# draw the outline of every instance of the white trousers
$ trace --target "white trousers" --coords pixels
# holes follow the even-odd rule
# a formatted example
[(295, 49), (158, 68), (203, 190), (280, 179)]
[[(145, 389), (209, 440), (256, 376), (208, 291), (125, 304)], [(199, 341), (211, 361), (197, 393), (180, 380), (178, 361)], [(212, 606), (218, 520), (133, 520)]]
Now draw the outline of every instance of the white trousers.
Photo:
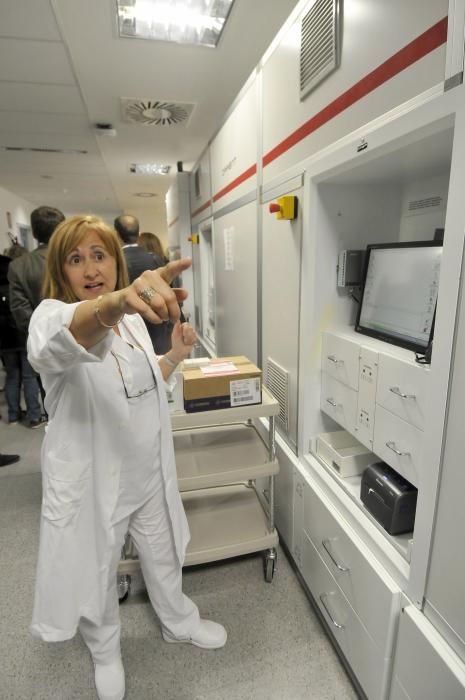
[(200, 619), (197, 606), (182, 591), (182, 568), (178, 562), (174, 545), (168, 511), (164, 499), (163, 489), (159, 489), (145, 504), (133, 513), (114, 524), (115, 544), (109, 571), (107, 601), (102, 623), (99, 627), (82, 617), (78, 628), (91, 653), (94, 663), (109, 663), (120, 654), (120, 627), (119, 604), (116, 582), (117, 570), (126, 533), (129, 532), (137, 549), (143, 575), (151, 603), (163, 627), (173, 635), (181, 637), (188, 636), (198, 628)]

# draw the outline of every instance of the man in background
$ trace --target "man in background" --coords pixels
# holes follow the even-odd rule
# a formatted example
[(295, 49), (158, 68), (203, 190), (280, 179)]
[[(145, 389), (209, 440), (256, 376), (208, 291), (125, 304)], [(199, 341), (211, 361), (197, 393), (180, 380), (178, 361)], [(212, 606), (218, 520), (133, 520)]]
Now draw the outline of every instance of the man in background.
[(65, 218), (62, 212), (52, 207), (42, 206), (32, 211), (30, 219), (33, 237), (38, 241), (38, 248), (12, 261), (8, 270), (8, 278), (10, 286), (10, 307), (18, 330), (27, 337), (29, 322), (33, 312), (42, 299), (41, 294), (42, 285), (44, 277), (48, 242), (55, 229)]
[(145, 271), (155, 269), (157, 265), (152, 254), (151, 254), (138, 245), (139, 229), (139, 222), (137, 218), (131, 215), (121, 215), (114, 220), (114, 227), (120, 238), (128, 269), (130, 284)]
[[(65, 218), (62, 212), (52, 207), (46, 206), (41, 206), (32, 211), (30, 218), (32, 234), (38, 242), (38, 247), (34, 250), (13, 260), (8, 267), (9, 297), (10, 308), (24, 348), (24, 354), (22, 372), (35, 377), (44, 401), (44, 393), (38, 377), (28, 362), (25, 351), (30, 319), (34, 310), (39, 304), (41, 300), (41, 293), (45, 270), (48, 242), (55, 229)], [(41, 422), (41, 417), (34, 414), (28, 418), (30, 427), (38, 427)]]
[[(139, 229), (139, 222), (136, 217), (129, 215), (121, 215), (114, 220), (114, 227), (120, 238), (128, 269), (129, 278), (130, 284), (146, 270), (156, 269), (159, 265), (159, 261), (155, 256), (138, 245)], [(173, 327), (170, 322), (165, 322), (161, 324), (155, 324), (145, 321), (147, 329), (151, 338), (154, 349), (157, 355), (164, 355), (171, 347), (171, 335)]]

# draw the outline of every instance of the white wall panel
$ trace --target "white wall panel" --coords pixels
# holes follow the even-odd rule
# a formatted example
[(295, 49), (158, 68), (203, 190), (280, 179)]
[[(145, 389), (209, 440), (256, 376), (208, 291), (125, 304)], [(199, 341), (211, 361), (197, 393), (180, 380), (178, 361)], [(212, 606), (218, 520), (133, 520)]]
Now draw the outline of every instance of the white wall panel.
[(211, 159), (213, 210), (216, 211), (254, 190), (256, 186), (256, 173), (246, 178), (223, 195), (224, 190), (233, 184), (252, 168), (256, 168), (257, 156), (258, 112), (257, 97), (257, 83), (254, 79), (244, 93), (221, 129), (214, 139), (211, 145)]
[(235, 210), (213, 221), (215, 261), (216, 307), (216, 347), (218, 356), (231, 355), (245, 355), (253, 362), (257, 363), (257, 218), (255, 201)]

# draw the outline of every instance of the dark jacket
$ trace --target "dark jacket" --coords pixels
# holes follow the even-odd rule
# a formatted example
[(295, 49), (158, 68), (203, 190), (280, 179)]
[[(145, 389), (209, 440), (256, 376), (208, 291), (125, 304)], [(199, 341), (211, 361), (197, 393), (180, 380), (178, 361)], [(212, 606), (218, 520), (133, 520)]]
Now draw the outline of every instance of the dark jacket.
[(20, 337), (10, 310), (9, 297), (8, 269), (11, 262), (10, 258), (6, 256), (0, 255), (0, 350), (18, 350), (24, 347), (24, 343)]
[[(138, 246), (123, 247), (123, 252), (125, 256), (128, 269), (129, 279), (131, 283), (145, 271), (156, 269), (164, 264), (160, 257), (146, 251)], [(171, 336), (173, 325), (169, 322), (165, 322), (161, 324), (155, 324), (145, 321), (147, 329), (153, 344), (156, 354), (161, 355), (166, 353), (171, 347)]]
[(12, 261), (8, 270), (8, 278), (10, 285), (10, 306), (17, 328), (26, 337), (30, 319), (34, 310), (42, 300), (41, 293), (46, 264), (47, 250), (47, 245), (40, 245), (37, 249)]
[(163, 265), (163, 263), (159, 257), (148, 252), (136, 245), (136, 246), (123, 247), (123, 252), (125, 256), (128, 269), (130, 284), (145, 271), (155, 269)]

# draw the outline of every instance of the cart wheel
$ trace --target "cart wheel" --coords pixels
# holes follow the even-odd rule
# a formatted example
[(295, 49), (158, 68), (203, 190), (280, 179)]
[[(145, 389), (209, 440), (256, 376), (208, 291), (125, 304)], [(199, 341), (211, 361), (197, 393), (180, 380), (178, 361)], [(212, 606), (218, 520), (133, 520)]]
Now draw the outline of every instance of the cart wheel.
[(264, 564), (264, 571), (265, 581), (271, 583), (273, 579), (275, 568), (276, 561), (277, 557), (277, 553), (275, 549), (270, 549), (272, 550), (267, 551), (265, 555)]
[(131, 575), (121, 575), (117, 577), (117, 588), (119, 603), (120, 604), (122, 603), (128, 598), (131, 586)]

